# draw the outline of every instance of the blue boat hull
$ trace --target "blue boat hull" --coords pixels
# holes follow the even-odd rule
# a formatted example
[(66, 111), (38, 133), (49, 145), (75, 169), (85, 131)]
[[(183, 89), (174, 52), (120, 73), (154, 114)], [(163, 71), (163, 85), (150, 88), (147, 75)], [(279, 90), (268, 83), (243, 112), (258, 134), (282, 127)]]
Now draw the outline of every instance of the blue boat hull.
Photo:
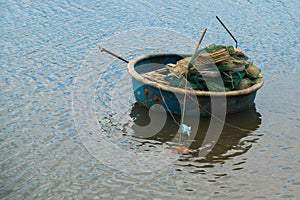
[(185, 115), (194, 115), (209, 116), (212, 112), (212, 102), (217, 102), (217, 106), (215, 106), (214, 113), (218, 110), (218, 105), (221, 111), (224, 107), (226, 114), (239, 112), (247, 109), (253, 105), (257, 91), (263, 85), (263, 78), (258, 79), (258, 83), (253, 87), (243, 90), (233, 92), (225, 92), (221, 94), (214, 92), (199, 92), (194, 95), (188, 95), (188, 97), (184, 98), (185, 93), (181, 91), (183, 89), (171, 89), (161, 85), (149, 82), (140, 77), (140, 74), (144, 72), (162, 68), (169, 63), (173, 63), (185, 56), (173, 54), (160, 54), (156, 55), (145, 56), (129, 63), (128, 68), (129, 73), (132, 75), (132, 81), (134, 93), (136, 101), (144, 105), (149, 108), (156, 104), (160, 104), (168, 111), (174, 114), (179, 114), (180, 116), (185, 103)]

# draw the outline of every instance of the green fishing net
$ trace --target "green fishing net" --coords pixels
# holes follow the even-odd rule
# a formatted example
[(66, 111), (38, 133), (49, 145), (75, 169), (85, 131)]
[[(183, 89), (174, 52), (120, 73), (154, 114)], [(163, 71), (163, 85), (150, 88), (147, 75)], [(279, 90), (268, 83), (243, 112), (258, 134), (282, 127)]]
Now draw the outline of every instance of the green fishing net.
[[(195, 90), (208, 91), (228, 91), (245, 89), (253, 85), (261, 72), (259, 68), (249, 61), (247, 56), (242, 51), (231, 46), (217, 45), (213, 44), (195, 52), (192, 57), (188, 57), (178, 61), (172, 70), (176, 75), (172, 73), (168, 74), (165, 79), (169, 81), (171, 86), (175, 87), (184, 88), (183, 79), (185, 76), (189, 82), (190, 88)], [(181, 74), (183, 77), (178, 78), (178, 74)], [(219, 81), (221, 77), (222, 81)]]

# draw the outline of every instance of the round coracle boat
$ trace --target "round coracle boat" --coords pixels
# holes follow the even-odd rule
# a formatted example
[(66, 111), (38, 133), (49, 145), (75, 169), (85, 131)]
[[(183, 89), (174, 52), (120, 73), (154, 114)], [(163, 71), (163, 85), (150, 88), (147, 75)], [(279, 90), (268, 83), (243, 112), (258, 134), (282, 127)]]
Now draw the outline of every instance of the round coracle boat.
[(263, 76), (259, 74), (255, 79), (252, 79), (252, 84), (248, 87), (244, 89), (229, 90), (207, 91), (194, 89), (186, 87), (183, 88), (175, 87), (166, 80), (166, 78), (170, 72), (169, 68), (167, 67), (170, 63), (175, 65), (178, 61), (190, 56), (191, 55), (168, 54), (156, 54), (152, 55), (145, 55), (129, 62), (127, 67), (128, 71), (132, 78), (134, 94), (137, 102), (149, 108), (156, 104), (160, 105), (173, 114), (182, 114), (183, 107), (185, 115), (195, 115), (199, 114), (202, 116), (207, 116), (217, 112), (219, 107), (225, 108), (225, 113), (227, 114), (239, 112), (247, 109), (253, 105), (258, 90), (263, 86), (264, 82)]

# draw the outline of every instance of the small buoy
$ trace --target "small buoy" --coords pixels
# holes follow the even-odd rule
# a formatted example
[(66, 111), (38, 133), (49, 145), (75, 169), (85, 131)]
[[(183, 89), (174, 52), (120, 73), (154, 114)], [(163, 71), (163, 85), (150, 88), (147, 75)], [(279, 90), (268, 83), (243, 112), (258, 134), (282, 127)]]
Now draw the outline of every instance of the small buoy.
[(176, 147), (175, 149), (177, 153), (183, 154), (187, 154), (193, 152), (193, 150), (186, 147)]
[(190, 127), (185, 124), (180, 124), (179, 130), (178, 131), (180, 134), (190, 136), (191, 132), (191, 127)]

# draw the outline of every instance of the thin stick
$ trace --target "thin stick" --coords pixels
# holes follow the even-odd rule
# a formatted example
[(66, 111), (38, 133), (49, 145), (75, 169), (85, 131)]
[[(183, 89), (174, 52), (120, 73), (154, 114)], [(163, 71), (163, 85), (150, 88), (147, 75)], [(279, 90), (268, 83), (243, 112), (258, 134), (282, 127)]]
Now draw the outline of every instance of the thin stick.
[(122, 57), (104, 48), (100, 45), (98, 46), (101, 52), (103, 52), (103, 51), (121, 60), (127, 63), (129, 63), (129, 61)]
[(205, 28), (201, 36), (197, 45), (195, 49), (195, 53), (197, 51), (202, 41), (207, 30), (207, 28)]
[(230, 35), (232, 37), (236, 44), (236, 48), (237, 48), (237, 44), (238, 44), (237, 40), (235, 38), (223, 23), (219, 18), (220, 17), (216, 16), (217, 19), (225, 29)]

